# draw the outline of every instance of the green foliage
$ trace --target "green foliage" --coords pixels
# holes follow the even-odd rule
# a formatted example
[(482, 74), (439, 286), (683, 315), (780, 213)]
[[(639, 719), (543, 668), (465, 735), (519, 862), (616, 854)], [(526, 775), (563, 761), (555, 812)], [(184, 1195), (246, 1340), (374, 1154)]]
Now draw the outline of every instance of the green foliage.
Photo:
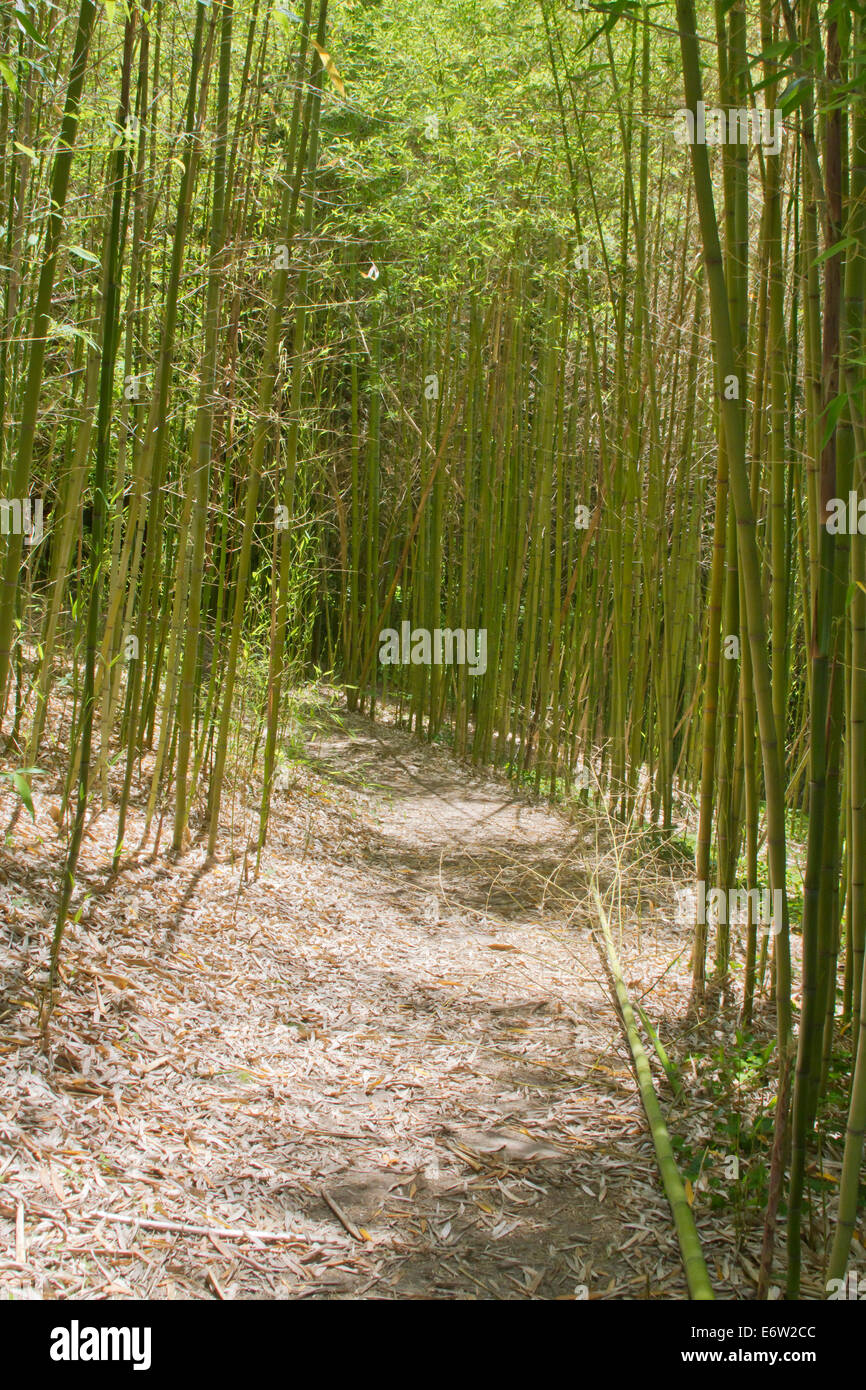
[(10, 771), (0, 770), (0, 776), (9, 782), (23, 803), (35, 824), (35, 813), (30, 784), (30, 779), (37, 775), (44, 775), (44, 770), (37, 767), (27, 767)]

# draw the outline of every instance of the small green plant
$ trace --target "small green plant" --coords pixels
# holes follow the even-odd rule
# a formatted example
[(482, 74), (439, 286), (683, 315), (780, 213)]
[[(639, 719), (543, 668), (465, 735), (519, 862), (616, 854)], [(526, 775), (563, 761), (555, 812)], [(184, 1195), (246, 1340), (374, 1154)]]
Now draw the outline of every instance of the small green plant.
[(30, 778), (36, 775), (44, 775), (44, 770), (37, 767), (31, 767), (10, 771), (0, 771), (0, 777), (4, 778), (10, 782), (12, 787), (23, 802), (35, 824), (35, 813), (29, 781)]

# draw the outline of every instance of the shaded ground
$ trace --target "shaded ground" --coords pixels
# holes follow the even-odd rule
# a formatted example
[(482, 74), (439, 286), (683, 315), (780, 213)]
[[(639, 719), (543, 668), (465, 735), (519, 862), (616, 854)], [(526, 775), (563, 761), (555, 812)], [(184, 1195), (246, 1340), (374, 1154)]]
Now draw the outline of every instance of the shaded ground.
[[(344, 715), (287, 771), (275, 800), (269, 847), (255, 880), (236, 855), (205, 870), (199, 846), (178, 862), (135, 857), (109, 892), (91, 897), (65, 945), (65, 983), (52, 1022), (50, 1056), (39, 1052), (35, 1009), (44, 977), (61, 840), (48, 814), (57, 794), (36, 795), (37, 825), (19, 816), (0, 859), (3, 941), (0, 968), (0, 1287), (16, 1296), (682, 1298), (686, 1291), (678, 1251), (626, 1053), (587, 926), (560, 890), (581, 896), (596, 836), (391, 728)], [(645, 989), (661, 1009), (661, 991), (681, 989), (669, 967), (684, 944), (662, 919), (640, 946), (660, 984)], [(714, 1231), (706, 1249), (720, 1297), (743, 1293), (736, 1238)], [(94, 823), (82, 854), (83, 878), (100, 885), (113, 848), (113, 813)], [(226, 834), (243, 848), (258, 796), (253, 788), (226, 812)]]

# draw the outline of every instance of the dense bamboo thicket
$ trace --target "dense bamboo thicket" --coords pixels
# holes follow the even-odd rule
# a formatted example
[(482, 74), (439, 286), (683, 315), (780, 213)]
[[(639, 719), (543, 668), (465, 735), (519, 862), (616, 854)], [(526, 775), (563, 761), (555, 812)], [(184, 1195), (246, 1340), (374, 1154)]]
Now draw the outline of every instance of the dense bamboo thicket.
[[(26, 800), (47, 751), (68, 746), (66, 860), (58, 873), (51, 998), (89, 805), (117, 806), (115, 870), (123, 866), (131, 808), (144, 817), (144, 843), (166, 817), (175, 854), (200, 835), (216, 853), (222, 817), (240, 782), (252, 781), (259, 808), (253, 853), (262, 855), (294, 686), (322, 676), (344, 687), (350, 708), (391, 717), (550, 798), (692, 837), (697, 895), (692, 964), (696, 1012), (736, 974), (744, 1022), (769, 992), (777, 1015), (778, 1106), (762, 1282), (767, 1289), (779, 1203), (786, 1207), (787, 1296), (798, 1297), (806, 1176), (831, 1069), (843, 1071), (849, 1116), (829, 1277), (843, 1276), (857, 1219), (866, 1113), (866, 1021), (862, 1008), (866, 929), (866, 435), (866, 16), (858, 5), (777, 0), (572, 5), (557, 1), (417, 5), (305, 0), (302, 15), (265, 0), (20, 2), (0, 9), (0, 425), (0, 686), (6, 766)], [(748, 904), (739, 936), (724, 906), (736, 891)]]

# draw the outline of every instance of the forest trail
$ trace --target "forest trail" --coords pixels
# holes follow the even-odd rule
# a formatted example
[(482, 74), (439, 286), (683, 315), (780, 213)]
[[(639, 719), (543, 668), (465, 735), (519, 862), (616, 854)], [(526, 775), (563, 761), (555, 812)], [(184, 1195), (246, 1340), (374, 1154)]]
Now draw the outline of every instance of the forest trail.
[[(51, 1059), (39, 1053), (34, 1007), (46, 946), (12, 921), (2, 960), (7, 1036), (2, 1063), (0, 1224), (9, 1257), (0, 1266), (0, 1288), (19, 1296), (310, 1297), (684, 1298), (684, 1276), (640, 1103), (588, 926), (562, 893), (580, 895), (596, 839), (493, 777), (460, 767), (447, 753), (388, 726), (345, 714), (330, 718), (275, 794), (269, 843), (258, 879), (243, 876), (239, 860), (206, 868), (198, 846), (177, 862), (142, 858), (68, 930), (64, 987), (53, 1019)], [(29, 876), (14, 892), (37, 897), (44, 868), (46, 898), (57, 850), (37, 800), (37, 825), (16, 825), (18, 844), (27, 841)], [(87, 840), (81, 869), (94, 875), (110, 853), (111, 827)]]

